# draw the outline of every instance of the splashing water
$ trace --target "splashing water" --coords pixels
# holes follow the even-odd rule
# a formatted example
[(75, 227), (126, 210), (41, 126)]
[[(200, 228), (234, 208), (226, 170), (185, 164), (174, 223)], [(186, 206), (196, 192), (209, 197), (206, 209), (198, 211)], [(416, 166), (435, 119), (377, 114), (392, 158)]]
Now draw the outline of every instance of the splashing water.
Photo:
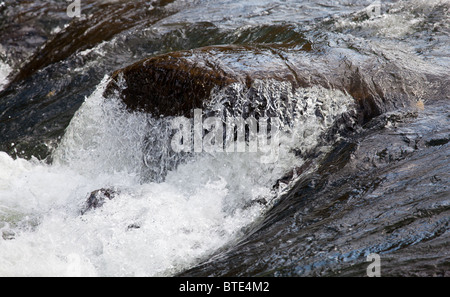
[[(168, 143), (167, 119), (153, 119), (150, 115), (127, 111), (123, 104), (113, 98), (104, 99), (101, 94), (109, 78), (105, 78), (94, 93), (88, 97), (73, 118), (58, 148), (53, 152), (51, 165), (37, 160), (12, 159), (5, 153), (0, 153), (1, 176), (0, 181), (0, 228), (2, 235), (0, 242), (0, 275), (25, 276), (81, 275), (86, 276), (144, 276), (171, 275), (197, 263), (219, 248), (231, 243), (242, 235), (248, 226), (260, 218), (270, 204), (252, 203), (262, 198), (271, 202), (279, 193), (272, 186), (293, 166), (299, 166), (304, 162), (293, 151), (296, 145), (302, 149), (318, 146), (320, 135), (333, 125), (333, 119), (352, 108), (353, 98), (340, 92), (315, 87), (295, 90), (290, 86), (270, 81), (257, 83), (259, 90), (275, 103), (282, 93), (294, 107), (289, 111), (275, 107), (279, 115), (290, 117), (279, 120), (292, 123), (289, 132), (280, 138), (280, 153), (278, 162), (270, 164), (259, 163), (259, 154), (250, 152), (234, 153), (195, 154), (187, 158), (170, 155), (176, 160), (165, 163), (163, 149), (170, 149), (155, 142)], [(101, 207), (81, 215), (80, 210), (89, 193), (100, 188), (117, 189), (117, 195)], [(166, 173), (165, 179), (157, 182), (147, 179), (149, 165), (162, 167)], [(219, 92), (213, 95), (211, 106), (223, 100), (224, 95)], [(237, 86), (233, 86), (244, 100), (245, 96)], [(294, 139), (292, 131), (302, 136)], [(317, 117), (317, 108), (323, 116)], [(176, 157), (185, 160), (178, 163)]]
[(0, 62), (0, 91), (5, 87), (3, 86), (7, 85), (8, 81), (7, 77), (12, 70), (10, 66), (8, 64)]

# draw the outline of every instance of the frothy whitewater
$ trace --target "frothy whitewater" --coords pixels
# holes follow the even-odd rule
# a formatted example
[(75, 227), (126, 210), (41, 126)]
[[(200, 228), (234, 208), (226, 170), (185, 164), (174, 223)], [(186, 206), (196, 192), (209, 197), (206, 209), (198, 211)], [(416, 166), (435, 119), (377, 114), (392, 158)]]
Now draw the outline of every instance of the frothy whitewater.
[[(11, 71), (11, 67), (7, 64), (0, 61), (0, 89), (1, 91), (8, 82), (7, 76), (8, 76)], [(1, 47), (0, 49), (1, 51)]]
[[(104, 78), (94, 93), (88, 97), (73, 118), (58, 146), (53, 153), (50, 162), (12, 158), (4, 152), (0, 152), (0, 248), (0, 276), (163, 276), (172, 275), (199, 262), (218, 249), (236, 241), (249, 226), (258, 220), (285, 187), (272, 187), (290, 169), (302, 165), (303, 160), (295, 155), (295, 149), (305, 150), (315, 148), (320, 142), (320, 138), (333, 124), (335, 118), (352, 109), (353, 98), (341, 92), (319, 88), (297, 89), (274, 82), (259, 82), (261, 91), (266, 92), (277, 103), (276, 94), (286, 94), (293, 106), (290, 111), (277, 107), (279, 114), (289, 118), (290, 127), (281, 134), (278, 162), (267, 164), (260, 162), (260, 153), (196, 153), (180, 162), (167, 160), (169, 147), (148, 144), (150, 140), (168, 137), (166, 119), (155, 119), (147, 114), (127, 111), (118, 100), (103, 98), (102, 94), (108, 78)], [(118, 194), (102, 206), (82, 214), (80, 212), (90, 192), (103, 188), (114, 189)], [(155, 182), (147, 175), (166, 170), (164, 181)], [(214, 94), (213, 103), (220, 102), (220, 94)], [(262, 199), (269, 203), (251, 203)], [(161, 170), (148, 166), (163, 166)], [(317, 109), (322, 116), (317, 117)]]

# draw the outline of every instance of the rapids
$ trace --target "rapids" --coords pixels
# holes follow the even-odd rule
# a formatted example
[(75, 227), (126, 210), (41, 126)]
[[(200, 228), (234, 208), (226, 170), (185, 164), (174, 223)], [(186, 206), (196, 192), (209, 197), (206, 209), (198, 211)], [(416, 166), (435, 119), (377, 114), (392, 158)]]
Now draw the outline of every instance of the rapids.
[[(0, 3), (0, 276), (366, 276), (368, 254), (380, 254), (382, 276), (447, 276), (450, 270), (449, 241), (450, 206), (449, 173), (450, 110), (449, 102), (450, 4), (449, 0), (373, 1), (270, 1), (262, 0), (80, 1), (80, 18), (67, 15), (68, 1), (21, 1), (5, 0)], [(225, 125), (229, 117), (271, 117), (271, 137), (265, 139), (277, 157), (266, 163), (267, 150), (252, 151), (247, 142), (244, 151), (173, 151), (174, 120), (194, 121), (193, 110), (201, 108), (204, 126), (212, 116)], [(85, 207), (90, 195), (101, 188), (114, 194), (97, 208)], [(247, 128), (242, 139), (250, 140), (251, 128)], [(234, 138), (235, 131), (223, 139)]]

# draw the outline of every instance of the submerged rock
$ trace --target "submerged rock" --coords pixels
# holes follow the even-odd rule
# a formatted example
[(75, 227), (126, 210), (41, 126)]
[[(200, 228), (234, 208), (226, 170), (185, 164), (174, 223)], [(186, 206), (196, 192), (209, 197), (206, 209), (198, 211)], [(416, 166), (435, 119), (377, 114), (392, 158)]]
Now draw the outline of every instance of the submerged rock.
[(10, 230), (3, 230), (2, 232), (2, 236), (3, 240), (12, 240), (14, 239), (16, 235), (15, 232), (14, 232)]
[(107, 189), (101, 188), (103, 189), (96, 190), (90, 193), (81, 212), (81, 214), (85, 214), (87, 211), (101, 207), (105, 202), (114, 198), (118, 193), (116, 190), (111, 189)]

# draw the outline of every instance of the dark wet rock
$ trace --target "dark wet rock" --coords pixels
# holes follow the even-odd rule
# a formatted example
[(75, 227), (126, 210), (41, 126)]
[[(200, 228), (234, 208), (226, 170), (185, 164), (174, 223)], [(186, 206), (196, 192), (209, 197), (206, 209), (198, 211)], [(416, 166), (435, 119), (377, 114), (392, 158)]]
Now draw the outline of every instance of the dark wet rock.
[[(195, 62), (189, 61), (189, 52), (181, 52), (150, 58), (132, 65), (114, 73), (112, 78), (114, 82), (110, 84), (106, 92), (107, 96), (114, 90), (118, 91), (125, 104), (131, 109), (136, 110), (144, 110), (159, 115), (183, 115), (190, 116), (191, 110), (202, 106), (204, 100), (208, 98), (213, 88), (226, 86), (239, 80), (232, 74), (224, 71), (212, 63), (206, 62), (199, 65)], [(122, 90), (121, 88), (122, 84), (127, 86)]]
[(305, 45), (296, 47), (264, 45), (252, 46), (210, 46), (188, 51), (179, 51), (145, 59), (113, 73), (111, 82), (105, 91), (106, 97), (117, 93), (130, 110), (140, 110), (154, 114), (167, 116), (178, 115), (191, 116), (192, 110), (206, 105), (213, 90), (222, 89), (234, 83), (238, 83), (245, 86), (251, 100), (258, 100), (259, 95), (254, 85), (255, 80), (274, 80), (292, 83), (292, 87), (307, 87), (317, 85), (327, 88), (342, 90), (353, 96), (359, 108), (361, 123), (366, 122), (372, 118), (388, 111), (395, 110), (400, 106), (414, 108), (418, 99), (416, 93), (417, 89), (433, 97), (433, 92), (441, 94), (442, 90), (438, 88), (431, 89), (427, 84), (431, 79), (424, 73), (410, 71), (390, 60), (383, 60), (373, 53), (349, 52), (347, 56), (338, 55), (334, 49), (314, 49)]
[[(0, 93), (0, 149), (12, 155), (29, 159), (33, 156), (43, 159), (48, 158), (71, 119), (86, 97), (90, 95), (104, 76), (148, 56), (175, 51), (175, 55), (180, 55), (180, 50), (186, 50), (185, 58), (201, 69), (203, 61), (218, 62), (215, 68), (226, 71), (227, 67), (243, 75), (239, 80), (247, 83), (244, 73), (249, 72), (251, 79), (268, 77), (291, 81), (300, 81), (300, 86), (319, 85), (347, 90), (359, 101), (361, 121), (365, 122), (375, 115), (400, 107), (412, 105), (409, 99), (416, 100), (418, 95), (427, 97), (419, 91), (432, 87), (443, 96), (447, 96), (449, 84), (444, 79), (433, 81), (421, 65), (411, 64), (408, 57), (397, 58), (391, 53), (386, 53), (376, 45), (339, 35), (306, 32), (301, 30), (296, 22), (253, 24), (247, 27), (226, 29), (212, 21), (172, 24), (162, 24), (158, 20), (190, 6), (186, 1), (151, 1), (151, 7), (148, 1), (82, 1), (82, 15), (80, 19), (67, 17), (65, 10), (70, 2), (58, 1), (18, 1), (7, 0), (0, 12), (0, 39), (7, 57), (0, 56), (14, 68), (12, 75), (17, 77)], [(164, 89), (171, 89), (176, 92), (181, 88), (199, 90), (200, 95), (209, 91), (208, 83), (194, 87), (188, 86), (189, 79), (178, 79), (174, 83), (166, 82), (169, 87), (149, 87), (142, 83), (143, 87), (153, 89), (165, 99)], [(235, 44), (234, 50), (225, 51), (217, 47), (204, 47), (213, 44)], [(250, 98), (258, 99), (259, 93), (250, 85), (247, 90)], [(193, 107), (204, 99), (193, 92)], [(169, 113), (183, 104), (174, 104)], [(187, 110), (179, 110), (177, 114), (188, 114)], [(146, 102), (147, 107), (159, 105)], [(138, 94), (141, 83), (136, 82)], [(402, 66), (401, 59), (409, 63)], [(201, 56), (202, 46), (206, 53)], [(130, 95), (136, 90), (129, 89)], [(23, 62), (23, 68), (18, 68)]]
[[(119, 1), (99, 3), (96, 1), (88, 0), (83, 2), (81, 18), (63, 18), (66, 22), (70, 20), (70, 25), (54, 35), (47, 41), (44, 38), (45, 43), (42, 48), (35, 52), (13, 77), (9, 84), (15, 84), (29, 77), (41, 69), (49, 65), (66, 59), (74, 53), (89, 49), (102, 42), (110, 39), (120, 33), (135, 26), (144, 24), (150, 25), (174, 12), (162, 9), (161, 8), (172, 2), (168, 0), (162, 1), (152, 1), (151, 4), (146, 1)], [(68, 3), (64, 2), (61, 7), (56, 8), (65, 13)], [(39, 7), (33, 9), (39, 11)], [(146, 6), (148, 9), (141, 9)], [(33, 17), (37, 16), (34, 12)]]
[[(381, 261), (381, 276), (447, 276), (450, 268), (450, 256), (448, 252), (448, 232), (450, 224), (449, 165), (448, 161), (450, 151), (448, 143), (438, 146), (427, 146), (423, 136), (431, 130), (438, 134), (447, 131), (449, 121), (443, 108), (449, 104), (441, 102), (434, 106), (427, 106), (424, 111), (411, 118), (408, 112), (394, 114), (395, 122), (385, 121), (389, 116), (374, 119), (366, 130), (335, 145), (333, 150), (321, 159), (318, 169), (301, 177), (287, 194), (283, 196), (265, 216), (263, 221), (256, 224), (240, 242), (212, 257), (207, 261), (180, 274), (185, 276), (365, 276), (368, 265), (367, 256), (372, 253), (380, 254)], [(396, 157), (401, 146), (407, 146), (412, 149), (398, 158), (389, 158), (390, 154)], [(367, 158), (377, 161), (367, 163)], [(409, 144), (405, 139), (405, 135), (410, 139)], [(384, 157), (379, 159), (380, 151)], [(379, 124), (385, 122), (385, 127)]]
[(83, 214), (90, 210), (95, 209), (100, 207), (106, 202), (109, 200), (113, 199), (118, 193), (118, 191), (113, 189), (107, 189), (101, 188), (103, 189), (96, 190), (90, 193), (81, 212), (81, 214)]
[[(450, 240), (448, 231), (442, 234), (436, 233), (436, 234), (440, 236), (436, 236), (404, 250), (400, 250), (386, 255), (382, 258), (381, 271), (382, 275), (387, 275), (395, 277), (450, 277), (450, 257), (448, 251), (448, 244)], [(399, 259), (401, 259), (402, 265), (398, 265)]]
[[(348, 16), (340, 9), (327, 10), (326, 15), (318, 16), (306, 6), (323, 9), (323, 1), (313, 1), (303, 8), (312, 20), (305, 23), (300, 15), (275, 22), (255, 16), (247, 27), (233, 26), (225, 10), (222, 21), (214, 16), (188, 16), (186, 23), (157, 22), (175, 11), (161, 8), (174, 1), (103, 1), (82, 0), (82, 19), (71, 19), (64, 13), (69, 1), (21, 1), (5, 0), (0, 2), (0, 58), (13, 68), (12, 84), (0, 96), (0, 149), (16, 157), (45, 157), (63, 133), (74, 113), (106, 73), (133, 63), (146, 56), (159, 55), (128, 67), (122, 81), (118, 70), (107, 92), (118, 92), (130, 109), (166, 115), (190, 115), (191, 108), (207, 105), (210, 93), (219, 88), (226, 91), (231, 106), (236, 93), (228, 86), (234, 82), (243, 85), (250, 101), (261, 99), (255, 84), (257, 79), (272, 79), (291, 83), (293, 87), (321, 86), (343, 90), (353, 96), (359, 107), (359, 119), (365, 130), (350, 129), (351, 115), (344, 115), (326, 136), (332, 138), (345, 125), (349, 131), (326, 157), (298, 150), (298, 156), (322, 161), (293, 169), (276, 183), (275, 188), (282, 187), (300, 176), (292, 190), (281, 198), (262, 222), (258, 222), (238, 245), (229, 245), (215, 257), (184, 274), (191, 275), (341, 275), (364, 276), (368, 264), (364, 257), (371, 252), (379, 252), (382, 258), (382, 275), (407, 276), (448, 276), (450, 260), (448, 254), (449, 232), (449, 173), (448, 164), (449, 138), (448, 121), (432, 113), (425, 121), (419, 113), (404, 112), (403, 108), (414, 107), (416, 101), (421, 102), (425, 113), (436, 98), (448, 99), (449, 89), (446, 53), (448, 37), (448, 5), (443, 3), (421, 6), (382, 3), (382, 18), (371, 19), (364, 9), (366, 0), (345, 5)], [(376, 24), (385, 17), (405, 17), (410, 30), (400, 37), (388, 38)], [(83, 213), (99, 207), (115, 196), (115, 190), (101, 189), (88, 195)], [(12, 230), (2, 230), (2, 239), (13, 239), (17, 234)], [(141, 226), (132, 220), (126, 229), (133, 233)], [(433, 67), (434, 61), (446, 67), (443, 71)], [(155, 142), (145, 140), (145, 151)], [(248, 204), (266, 204), (264, 198)], [(272, 15), (273, 7), (260, 10)], [(335, 28), (344, 21), (353, 25)], [(196, 23), (188, 23), (193, 19), (209, 20)], [(292, 8), (287, 4), (271, 3), (277, 6)], [(447, 102), (438, 107), (449, 111)], [(231, 46), (203, 46), (235, 43)], [(143, 160), (152, 167), (151, 158)], [(95, 47), (103, 42), (100, 53)], [(318, 165), (318, 170), (311, 172), (311, 167)], [(317, 118), (324, 115), (317, 109)], [(244, 13), (237, 21), (249, 16)], [(153, 158), (167, 157), (162, 153)], [(397, 109), (402, 112), (385, 113)], [(175, 1), (178, 4), (192, 1)]]
[(71, 119), (83, 102), (85, 97), (92, 93), (105, 74), (142, 58), (168, 45), (170, 35), (146, 34), (143, 29), (150, 29), (155, 22), (174, 13), (186, 3), (170, 4), (175, 1), (102, 1), (86, 0), (81, 1), (81, 17), (69, 18), (66, 13), (67, 6), (74, 1), (19, 1), (7, 0), (0, 14), (0, 60), (6, 62), (12, 69), (7, 80), (8, 82), (0, 92), (0, 150), (8, 152), (11, 156), (29, 159), (33, 156), (51, 163), (51, 153), (58, 143)]
[(10, 230), (3, 230), (2, 232), (2, 236), (3, 240), (12, 240), (14, 239), (16, 234), (14, 234), (16, 233)]
[(430, 146), (439, 146), (447, 144), (450, 140), (450, 137), (446, 138), (440, 138), (432, 139), (428, 141), (427, 140), (427, 145)]
[(25, 62), (36, 49), (40, 48), (52, 35), (55, 28), (63, 26), (71, 20), (64, 12), (67, 6), (66, 2), (55, 2), (51, 5), (46, 1), (37, 0), (35, 1), (4, 1), (0, 2), (0, 59), (7, 60), (9, 65), (14, 69), (18, 68), (20, 64)]

